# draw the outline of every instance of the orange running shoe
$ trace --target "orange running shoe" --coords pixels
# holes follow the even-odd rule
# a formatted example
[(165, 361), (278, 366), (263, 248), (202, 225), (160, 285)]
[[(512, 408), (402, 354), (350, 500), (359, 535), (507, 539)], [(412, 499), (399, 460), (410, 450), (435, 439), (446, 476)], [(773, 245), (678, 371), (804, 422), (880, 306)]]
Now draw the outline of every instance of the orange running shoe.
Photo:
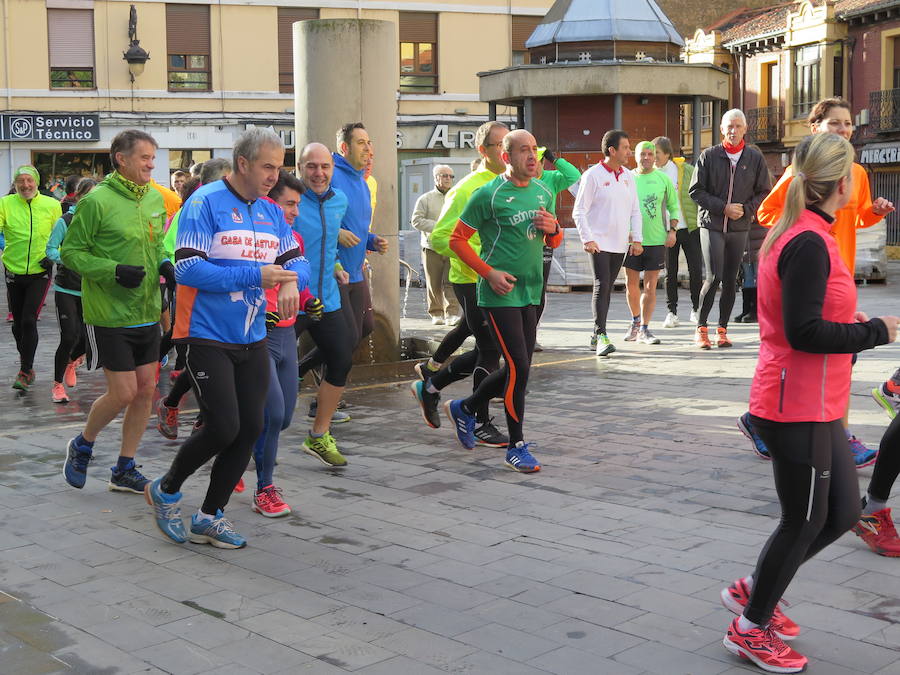
[(238, 482), (234, 489), (235, 494), (236, 493), (241, 493), (245, 491), (245, 484), (243, 478), (241, 478)]
[(722, 348), (728, 348), (732, 347), (732, 343), (727, 336), (727, 331), (725, 327), (719, 326), (717, 329), (717, 347)]
[(780, 673), (794, 673), (804, 671), (808, 662), (807, 658), (784, 643), (771, 626), (758, 626), (745, 631), (739, 629), (739, 616), (732, 621), (723, 641), (725, 648), (730, 652), (750, 661), (767, 672)]
[(869, 515), (862, 515), (859, 522), (852, 528), (854, 533), (861, 537), (866, 544), (877, 554), (888, 557), (900, 557), (900, 539), (891, 518), (891, 511), (888, 507)]
[(708, 327), (704, 326), (698, 326), (695, 336), (695, 345), (700, 348), (707, 350), (711, 348), (708, 332)]

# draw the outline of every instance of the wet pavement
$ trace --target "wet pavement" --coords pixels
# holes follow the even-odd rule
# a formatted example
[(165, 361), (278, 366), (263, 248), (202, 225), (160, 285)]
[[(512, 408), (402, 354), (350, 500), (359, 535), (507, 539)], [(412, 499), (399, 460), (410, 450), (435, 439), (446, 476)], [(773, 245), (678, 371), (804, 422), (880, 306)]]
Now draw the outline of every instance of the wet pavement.
[[(778, 515), (769, 464), (757, 458), (733, 422), (745, 409), (758, 343), (755, 326), (732, 326), (733, 349), (701, 352), (690, 346), (691, 326), (656, 330), (661, 346), (622, 343), (627, 313), (623, 292), (615, 292), (611, 316), (616, 355), (599, 361), (585, 348), (589, 327), (589, 294), (552, 294), (539, 339), (546, 350), (535, 356), (525, 426), (544, 471), (528, 477), (503, 469), (501, 449), (462, 450), (446, 421), (438, 431), (426, 427), (405, 382), (357, 385), (347, 395), (353, 420), (332, 430), (350, 463), (344, 471), (326, 468), (297, 450), (308, 428), (304, 415), (311, 394), (303, 390), (292, 427), (283, 434), (276, 480), (295, 513), (283, 519), (265, 519), (249, 510), (255, 474), (246, 472), (248, 491), (233, 496), (227, 514), (250, 542), (246, 550), (226, 551), (163, 540), (141, 496), (107, 492), (106, 481), (117, 454), (119, 423), (102, 433), (84, 490), (70, 489), (60, 476), (65, 444), (82, 427), (85, 413), (102, 388), (99, 374), (83, 373), (68, 405), (50, 403), (50, 366), (57, 336), (52, 304), (43, 311), (37, 382), (24, 397), (9, 388), (17, 365), (7, 326), (0, 366), (0, 674), (49, 673), (361, 673), (372, 674), (483, 673), (491, 675), (541, 673), (734, 673), (752, 670), (724, 651), (720, 641), (731, 616), (717, 598), (721, 587), (750, 570)], [(805, 629), (793, 646), (811, 658), (811, 673), (900, 673), (900, 560), (877, 557), (850, 533), (803, 568), (787, 593), (789, 615)], [(875, 446), (888, 420), (867, 393), (898, 366), (900, 350), (892, 345), (862, 355), (854, 375), (851, 426), (861, 439)], [(138, 457), (148, 477), (164, 472), (177, 446), (150, 427)], [(860, 287), (861, 310), (900, 315), (897, 285)], [(424, 318), (421, 289), (410, 291), (404, 334), (440, 335)], [(186, 514), (198, 508), (208, 476), (206, 468), (184, 484)], [(187, 435), (192, 415), (184, 414), (180, 434)], [(860, 470), (861, 488), (872, 473)], [(462, 382), (448, 393), (466, 393)]]

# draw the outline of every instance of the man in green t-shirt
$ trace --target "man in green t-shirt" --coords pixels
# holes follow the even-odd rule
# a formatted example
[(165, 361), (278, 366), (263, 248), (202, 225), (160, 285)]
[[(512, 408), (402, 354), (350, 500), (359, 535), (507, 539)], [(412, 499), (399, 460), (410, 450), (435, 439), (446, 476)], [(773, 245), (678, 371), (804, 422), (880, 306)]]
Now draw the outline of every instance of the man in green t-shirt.
[[(660, 340), (649, 331), (649, 323), (655, 308), (657, 283), (660, 270), (665, 268), (665, 249), (675, 245), (678, 218), (671, 218), (667, 223), (665, 215), (679, 214), (677, 192), (670, 178), (662, 171), (655, 167), (655, 147), (651, 142), (643, 141), (637, 144), (635, 152), (638, 167), (633, 171), (642, 216), (643, 248), (641, 255), (628, 254), (624, 262), (626, 270), (626, 290), (627, 300), (632, 317), (632, 323), (624, 339), (628, 341), (636, 340), (645, 344), (659, 344)], [(643, 272), (643, 294), (640, 289), (641, 272)]]
[[(506, 135), (503, 141), (503, 160), (507, 166), (506, 172), (477, 190), (464, 208), (450, 240), (450, 247), (462, 261), (478, 274), (477, 299), (504, 357), (504, 367), (488, 376), (468, 399), (448, 401), (445, 408), (463, 446), (470, 449), (474, 446), (475, 410), (486, 401), (499, 396), (503, 398), (509, 435), (505, 465), (517, 471), (528, 473), (539, 471), (541, 466), (529, 451), (529, 444), (524, 442), (523, 429), (525, 390), (536, 337), (538, 313), (543, 287), (542, 250), (544, 243), (557, 247), (562, 238), (558, 223), (548, 210), (556, 194), (536, 177), (538, 170), (538, 148), (534, 137), (526, 130), (516, 130)], [(469, 240), (477, 232), (482, 243), (480, 255), (469, 245)]]

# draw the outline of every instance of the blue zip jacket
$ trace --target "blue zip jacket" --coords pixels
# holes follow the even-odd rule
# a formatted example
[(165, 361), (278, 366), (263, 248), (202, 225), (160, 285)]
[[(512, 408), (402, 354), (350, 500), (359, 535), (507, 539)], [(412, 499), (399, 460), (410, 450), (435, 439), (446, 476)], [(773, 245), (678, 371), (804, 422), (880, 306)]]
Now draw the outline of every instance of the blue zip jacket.
[(303, 239), (305, 248), (305, 254), (310, 266), (309, 291), (323, 302), (325, 313), (341, 309), (341, 302), (338, 284), (334, 274), (334, 270), (338, 249), (337, 241), (338, 231), (347, 211), (348, 203), (346, 195), (338, 189), (330, 188), (320, 195), (308, 189), (303, 195), (300, 201), (298, 214), (293, 226)]
[[(57, 266), (57, 272), (54, 278), (53, 290), (74, 295), (81, 297), (80, 284), (80, 277), (63, 265), (60, 255), (59, 249), (63, 242), (68, 229), (68, 224), (65, 217), (61, 217), (56, 222), (51, 232), (46, 248), (46, 254)], [(72, 204), (65, 214), (74, 214), (77, 204)], [(78, 280), (78, 290), (67, 286), (74, 286), (74, 279)]]
[(369, 231), (372, 218), (371, 198), (369, 189), (363, 177), (364, 171), (353, 168), (342, 155), (334, 153), (334, 172), (331, 185), (345, 194), (348, 201), (348, 208), (341, 227), (350, 231), (361, 240), (355, 247), (338, 247), (338, 258), (344, 269), (348, 272), (351, 283), (364, 280), (362, 271), (366, 250), (375, 251), (375, 235)]
[(247, 200), (234, 191), (226, 179), (200, 187), (181, 210), (176, 242), (175, 269), (178, 284), (174, 338), (183, 342), (235, 347), (261, 342), (265, 337), (265, 295), (261, 285), (260, 266), (276, 263), (298, 274), (298, 288), (306, 288), (309, 278), (309, 267), (278, 205), (265, 199)]

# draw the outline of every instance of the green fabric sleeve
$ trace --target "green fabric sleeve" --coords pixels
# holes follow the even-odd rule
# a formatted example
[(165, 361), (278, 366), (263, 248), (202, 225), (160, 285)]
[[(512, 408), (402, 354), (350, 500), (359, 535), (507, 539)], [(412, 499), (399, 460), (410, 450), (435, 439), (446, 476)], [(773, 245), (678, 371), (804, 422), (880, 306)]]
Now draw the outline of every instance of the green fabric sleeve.
[[(449, 247), (449, 239), (471, 194), (465, 185), (458, 185), (449, 191), (445, 199), (444, 206), (431, 234), (431, 246), (439, 255), (449, 256), (455, 255)], [(464, 189), (456, 189), (460, 187)]]
[(90, 252), (90, 247), (95, 237), (96, 228), (101, 224), (102, 215), (100, 205), (96, 199), (91, 199), (89, 194), (81, 200), (70, 225), (66, 237), (60, 250), (60, 254), (64, 265), (86, 278), (99, 283), (114, 284), (117, 261), (97, 257)]

